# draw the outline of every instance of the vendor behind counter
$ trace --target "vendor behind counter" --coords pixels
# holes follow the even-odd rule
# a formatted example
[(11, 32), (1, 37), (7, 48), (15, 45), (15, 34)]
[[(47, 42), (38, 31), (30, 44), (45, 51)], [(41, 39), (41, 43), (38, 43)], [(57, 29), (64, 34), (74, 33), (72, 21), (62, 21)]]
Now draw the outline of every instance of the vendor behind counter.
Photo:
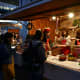
[[(68, 35), (68, 31), (64, 29), (64, 30), (58, 32), (56, 36), (55, 37), (55, 43), (53, 47), (56, 45), (56, 53), (54, 52), (54, 48), (53, 51), (53, 55), (62, 54), (68, 55), (69, 54), (71, 50), (70, 49), (71, 42), (71, 38), (69, 34)], [(61, 47), (57, 45), (66, 45)]]

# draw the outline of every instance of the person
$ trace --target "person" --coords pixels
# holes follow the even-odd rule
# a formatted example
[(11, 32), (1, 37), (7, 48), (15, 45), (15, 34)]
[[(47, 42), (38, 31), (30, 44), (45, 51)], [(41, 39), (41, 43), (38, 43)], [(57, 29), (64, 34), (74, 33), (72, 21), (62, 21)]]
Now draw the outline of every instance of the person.
[(22, 42), (22, 40), (18, 33), (17, 34), (16, 32), (15, 37), (17, 41), (17, 45), (18, 43), (21, 44)]
[(64, 45), (70, 45), (71, 43), (71, 36), (69, 35), (67, 30), (63, 30), (65, 31), (62, 31), (62, 42), (60, 42)]
[[(3, 61), (4, 54), (3, 57), (1, 53), (0, 56), (0, 80), (3, 80), (3, 72), (2, 74), (3, 70), (2, 72), (2, 67), (3, 63), (2, 65)], [(2, 46), (2, 36), (4, 35), (0, 35), (0, 53), (3, 51), (1, 50), (5, 48), (3, 47)]]
[(36, 32), (33, 39), (29, 44), (28, 47), (29, 45), (28, 49), (24, 50), (23, 55), (24, 64), (24, 68), (27, 73), (26, 72), (27, 79), (25, 80), (29, 79), (27, 80), (43, 80), (43, 66), (46, 59), (45, 54), (45, 48), (44, 50), (43, 45), (41, 39), (42, 34), (40, 30), (36, 30)]
[(44, 44), (46, 57), (48, 56), (48, 51), (50, 51), (51, 50), (50, 45), (50, 28), (45, 28), (43, 34), (43, 40), (42, 40)]
[(2, 36), (3, 40), (2, 38), (3, 41), (1, 45), (0, 53), (3, 53), (3, 58), (1, 59), (3, 59), (2, 63), (3, 67), (3, 72), (4, 80), (11, 80), (13, 77), (14, 72), (13, 74), (14, 71), (12, 71), (12, 66), (13, 68), (12, 63), (12, 57), (11, 46), (11, 42), (12, 34), (7, 32), (7, 33)]
[(65, 47), (63, 47), (61, 51), (63, 51), (60, 53), (64, 53), (62, 54), (66, 55), (70, 54), (71, 51), (69, 46), (71, 43), (71, 38), (69, 34), (68, 33), (67, 29), (64, 29), (62, 32), (61, 44), (64, 45), (68, 45)]

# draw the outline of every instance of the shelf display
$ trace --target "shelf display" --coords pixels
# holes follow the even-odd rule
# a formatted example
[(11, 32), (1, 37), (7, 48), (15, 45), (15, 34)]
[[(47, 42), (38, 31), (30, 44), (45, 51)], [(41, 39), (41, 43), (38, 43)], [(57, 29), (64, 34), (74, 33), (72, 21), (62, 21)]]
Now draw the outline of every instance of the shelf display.
[(71, 61), (76, 61), (76, 57), (71, 54), (68, 55), (68, 60)]
[(59, 30), (58, 28), (58, 31), (54, 34), (56, 34), (55, 37), (54, 46), (53, 44), (52, 51), (52, 56), (56, 56), (59, 55), (59, 61), (67, 61), (65, 60), (72, 61), (77, 61), (77, 59), (80, 59), (80, 28), (76, 27), (77, 28), (73, 27), (75, 28), (72, 27), (70, 28), (64, 28)]

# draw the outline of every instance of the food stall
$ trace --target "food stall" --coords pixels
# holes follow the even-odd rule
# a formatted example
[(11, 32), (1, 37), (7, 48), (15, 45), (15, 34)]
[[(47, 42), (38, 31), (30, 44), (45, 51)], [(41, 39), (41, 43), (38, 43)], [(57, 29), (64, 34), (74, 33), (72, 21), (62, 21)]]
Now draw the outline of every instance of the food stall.
[(47, 62), (51, 64), (55, 65), (69, 69), (80, 72), (80, 43), (79, 45), (80, 41), (80, 30), (79, 23), (80, 25), (79, 21), (79, 17), (78, 16), (76, 17), (75, 15), (74, 19), (72, 18), (62, 21), (59, 26), (57, 26), (55, 33), (54, 42), (52, 44), (51, 51), (52, 49), (52, 54), (49, 55), (47, 59)]

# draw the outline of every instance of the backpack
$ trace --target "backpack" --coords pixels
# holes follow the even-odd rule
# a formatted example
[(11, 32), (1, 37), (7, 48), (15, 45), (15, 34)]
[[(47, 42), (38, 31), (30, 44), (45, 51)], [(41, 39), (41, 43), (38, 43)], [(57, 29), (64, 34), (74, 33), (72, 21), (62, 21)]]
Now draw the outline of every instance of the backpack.
[(46, 59), (45, 54), (45, 50), (42, 45), (42, 43), (39, 43), (35, 46), (32, 45), (32, 42), (30, 42), (30, 46), (27, 46), (29, 47), (25, 49), (22, 55), (23, 56), (23, 60), (25, 64), (40, 64), (44, 63), (44, 62)]

